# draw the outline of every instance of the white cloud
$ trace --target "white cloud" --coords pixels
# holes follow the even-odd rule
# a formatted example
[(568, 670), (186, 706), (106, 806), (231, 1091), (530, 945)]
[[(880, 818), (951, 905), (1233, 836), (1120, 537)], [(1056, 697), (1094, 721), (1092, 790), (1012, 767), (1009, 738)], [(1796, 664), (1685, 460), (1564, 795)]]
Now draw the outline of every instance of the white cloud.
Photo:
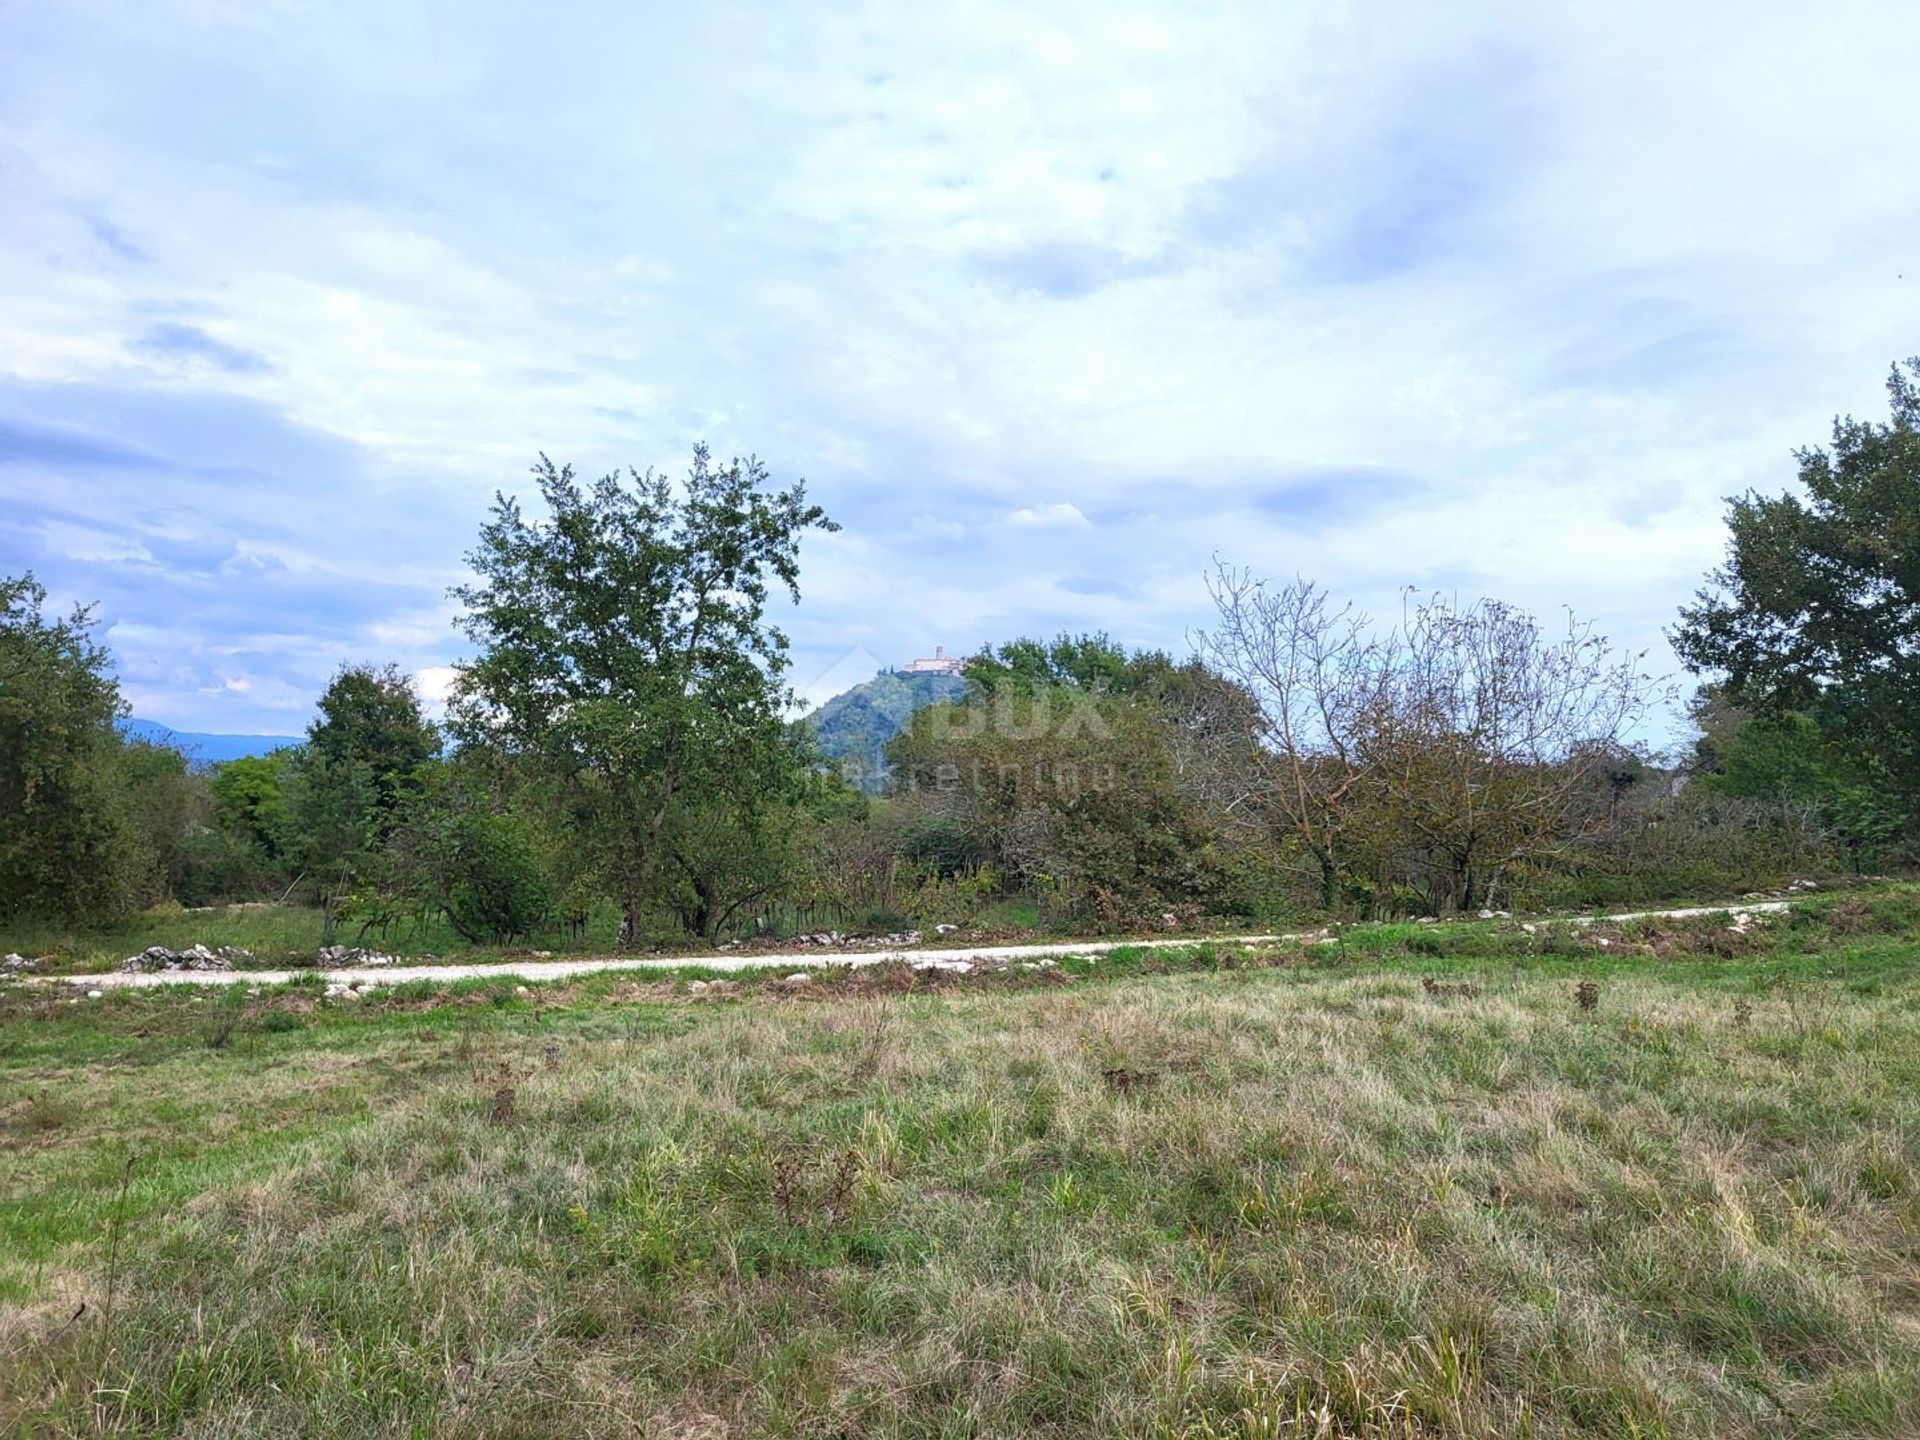
[(413, 673), (413, 680), (427, 714), (437, 720), (443, 716), (457, 672), (454, 666), (425, 666)]
[(1035, 507), (1024, 507), (1011, 511), (1006, 517), (1009, 524), (1015, 527), (1033, 529), (1091, 529), (1091, 523), (1078, 507), (1068, 502), (1055, 502)]

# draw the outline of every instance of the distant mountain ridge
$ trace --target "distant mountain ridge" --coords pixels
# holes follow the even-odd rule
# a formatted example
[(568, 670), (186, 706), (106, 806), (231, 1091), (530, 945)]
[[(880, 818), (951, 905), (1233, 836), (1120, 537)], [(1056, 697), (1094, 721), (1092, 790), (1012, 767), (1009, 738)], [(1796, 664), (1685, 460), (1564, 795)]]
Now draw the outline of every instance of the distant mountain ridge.
[(926, 706), (965, 694), (968, 685), (960, 676), (942, 673), (906, 673), (885, 669), (871, 679), (828, 700), (801, 722), (812, 730), (819, 752), (863, 788), (876, 793), (885, 787), (881, 775), (886, 744), (907, 727), (914, 713)]
[(215, 764), (234, 759), (265, 754), (277, 749), (300, 743), (302, 737), (181, 732), (158, 722), (131, 716), (121, 723), (121, 731), (129, 738), (178, 749), (195, 763)]

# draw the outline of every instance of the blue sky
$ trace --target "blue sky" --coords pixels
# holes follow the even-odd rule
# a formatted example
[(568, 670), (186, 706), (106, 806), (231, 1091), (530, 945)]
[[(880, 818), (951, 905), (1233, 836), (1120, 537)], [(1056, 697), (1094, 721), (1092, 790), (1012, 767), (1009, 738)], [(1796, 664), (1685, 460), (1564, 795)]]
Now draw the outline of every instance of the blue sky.
[(34, 568), (61, 602), (95, 601), (135, 711), (187, 730), (299, 732), (326, 677), (345, 660), (399, 661), (437, 694), (460, 651), (446, 595), (495, 489), (522, 490), (538, 450), (592, 473), (626, 463), (678, 468), (696, 439), (805, 478), (845, 529), (809, 542), (801, 607), (786, 616), (800, 689), (821, 699), (877, 662), (1066, 628), (1179, 649), (1207, 616), (1202, 574), (1214, 554), (1282, 576), (1303, 573), (1390, 614), (1405, 583), (1578, 612), (1673, 669), (1659, 631), (1721, 551), (1721, 496), (1790, 481), (1792, 447), (1822, 438), (1835, 411), (1880, 414), (1887, 365), (1920, 349), (1920, 107), (1911, 102), (1920, 5), (1133, 5), (761, 6), (77, 2), (0, 7), (0, 572)]

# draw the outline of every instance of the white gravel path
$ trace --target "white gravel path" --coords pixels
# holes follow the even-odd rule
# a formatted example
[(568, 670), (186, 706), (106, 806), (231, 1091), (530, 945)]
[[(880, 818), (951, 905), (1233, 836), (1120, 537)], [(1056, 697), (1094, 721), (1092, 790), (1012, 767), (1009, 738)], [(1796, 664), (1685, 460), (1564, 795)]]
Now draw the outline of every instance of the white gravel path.
[[(563, 980), (590, 974), (699, 968), (728, 972), (764, 969), (793, 971), (824, 967), (854, 967), (901, 960), (923, 967), (970, 969), (973, 965), (1105, 953), (1123, 947), (1177, 948), (1202, 943), (1259, 945), (1318, 938), (1332, 932), (1312, 931), (1282, 934), (1193, 935), (1150, 939), (1052, 942), (1042, 944), (820, 952), (749, 953), (738, 951), (645, 958), (610, 956), (579, 959), (520, 959), (489, 963), (437, 964), (260, 970), (123, 972), (33, 977), (41, 983), (62, 983), (97, 990), (175, 985), (279, 984), (304, 977), (318, 977), (328, 985), (391, 985), (419, 981), (453, 981), (472, 978), (509, 977), (532, 982)], [(1784, 912), (1791, 907), (1787, 900), (1560, 918), (1563, 923), (1615, 923), (1646, 918), (1689, 918), (1719, 914)]]

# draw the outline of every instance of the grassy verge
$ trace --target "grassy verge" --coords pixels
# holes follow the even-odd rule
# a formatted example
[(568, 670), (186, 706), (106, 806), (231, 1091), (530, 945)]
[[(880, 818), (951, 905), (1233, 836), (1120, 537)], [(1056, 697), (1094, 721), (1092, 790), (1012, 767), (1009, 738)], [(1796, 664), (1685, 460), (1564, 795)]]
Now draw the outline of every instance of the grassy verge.
[(0, 1433), (55, 1434), (1478, 1436), (1908, 1435), (1920, 1422), (1920, 899), (1896, 891), (1827, 901), (1738, 931), (1721, 919), (1565, 930), (1498, 926), (1365, 927), (1330, 945), (1116, 952), (1045, 969), (951, 980), (893, 970), (691, 992), (687, 977), (607, 978), (518, 993), (510, 982), (407, 988), (345, 1006), (300, 986), (253, 996), (139, 992), (79, 1003), (16, 987), (0, 1010)]

